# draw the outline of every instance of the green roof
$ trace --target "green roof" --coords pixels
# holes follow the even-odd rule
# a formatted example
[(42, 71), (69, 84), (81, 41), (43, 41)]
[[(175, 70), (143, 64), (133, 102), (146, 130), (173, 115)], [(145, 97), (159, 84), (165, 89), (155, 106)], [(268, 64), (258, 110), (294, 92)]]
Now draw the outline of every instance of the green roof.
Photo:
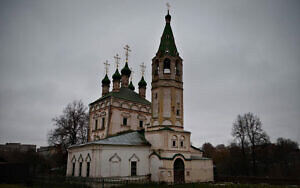
[(130, 101), (147, 105), (149, 105), (152, 103), (150, 102), (144, 98), (143, 98), (137, 93), (128, 88), (121, 87), (119, 92), (110, 92), (106, 95), (91, 103), (90, 105), (91, 105), (107, 98), (112, 97), (118, 98)]
[(78, 147), (83, 146), (95, 144), (98, 145), (115, 145), (138, 146), (149, 146), (151, 145), (145, 138), (144, 134), (138, 131), (134, 131), (132, 132), (128, 132), (109, 137), (95, 141), (84, 143), (86, 144), (81, 144), (70, 146), (70, 148), (74, 147)]
[(106, 74), (102, 81), (102, 84), (105, 85), (109, 85), (110, 83), (110, 81), (107, 75), (108, 74)]
[(163, 55), (177, 56), (179, 55), (177, 51), (176, 44), (175, 46), (175, 41), (172, 30), (170, 23), (171, 19), (171, 17), (168, 12), (168, 14), (166, 17), (166, 24), (163, 33), (158, 51), (159, 52), (157, 52), (160, 57), (165, 56)]
[(142, 76), (142, 77), (138, 84), (139, 86), (139, 88), (144, 87), (148, 86), (147, 85), (146, 81), (144, 80), (144, 76)]

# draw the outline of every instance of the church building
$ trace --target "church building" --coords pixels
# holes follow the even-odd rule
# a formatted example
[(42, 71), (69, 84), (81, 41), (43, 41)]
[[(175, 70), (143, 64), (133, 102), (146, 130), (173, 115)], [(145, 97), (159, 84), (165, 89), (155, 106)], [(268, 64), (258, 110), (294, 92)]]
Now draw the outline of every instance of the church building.
[(183, 60), (178, 53), (171, 27), (171, 17), (168, 10), (168, 14), (165, 17), (166, 24), (163, 32), (158, 50), (152, 61), (151, 102), (146, 99), (146, 92), (147, 84), (143, 75), (138, 84), (138, 94), (130, 79), (131, 73), (128, 60), (129, 46), (125, 46), (126, 54), (126, 60), (124, 66), (119, 73), (119, 59), (118, 55), (115, 56), (116, 62), (116, 69), (112, 77), (112, 89), (110, 89), (111, 81), (106, 73), (102, 81), (102, 96), (97, 100), (93, 102), (89, 105), (89, 123), (88, 142), (84, 144), (76, 145), (71, 146), (68, 150), (67, 176), (99, 178), (115, 177), (125, 179), (129, 177), (150, 177), (151, 181), (157, 182), (184, 183), (213, 181), (213, 160), (203, 157), (203, 151), (191, 145), (190, 138), (191, 132), (184, 130), (183, 80)]

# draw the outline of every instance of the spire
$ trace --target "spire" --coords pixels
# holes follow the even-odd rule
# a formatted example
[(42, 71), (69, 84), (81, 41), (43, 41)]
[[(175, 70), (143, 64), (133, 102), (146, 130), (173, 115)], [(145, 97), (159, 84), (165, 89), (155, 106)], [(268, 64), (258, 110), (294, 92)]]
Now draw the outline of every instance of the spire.
[(159, 48), (157, 53), (160, 57), (164, 55), (176, 56), (179, 55), (177, 51), (173, 34), (172, 29), (170, 24), (171, 20), (171, 16), (169, 13), (169, 6), (167, 3), (168, 9), (168, 13), (165, 17), (166, 24), (164, 29)]

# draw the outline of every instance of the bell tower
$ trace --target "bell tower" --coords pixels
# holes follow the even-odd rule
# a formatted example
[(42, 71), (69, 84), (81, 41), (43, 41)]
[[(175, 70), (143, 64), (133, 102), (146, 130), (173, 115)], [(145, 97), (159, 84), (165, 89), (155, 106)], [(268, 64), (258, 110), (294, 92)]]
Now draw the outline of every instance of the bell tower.
[(173, 34), (170, 23), (171, 21), (171, 16), (168, 10), (168, 14), (165, 17), (166, 24), (163, 33), (161, 37), (160, 45), (155, 57), (152, 60), (152, 120), (151, 124), (150, 129), (160, 129), (164, 127), (168, 127), (177, 130), (183, 130), (183, 80), (182, 82), (183, 75), (183, 71), (182, 58), (180, 57), (175, 44), (175, 40)]

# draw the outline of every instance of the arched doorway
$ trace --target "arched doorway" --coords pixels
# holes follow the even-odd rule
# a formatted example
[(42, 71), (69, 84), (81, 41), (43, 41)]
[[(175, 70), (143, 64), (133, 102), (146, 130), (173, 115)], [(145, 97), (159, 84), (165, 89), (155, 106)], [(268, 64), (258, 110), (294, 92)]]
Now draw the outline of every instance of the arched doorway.
[(185, 169), (183, 160), (179, 158), (177, 158), (174, 162), (173, 168), (174, 170), (174, 183), (184, 183), (185, 181), (185, 174), (184, 169)]

